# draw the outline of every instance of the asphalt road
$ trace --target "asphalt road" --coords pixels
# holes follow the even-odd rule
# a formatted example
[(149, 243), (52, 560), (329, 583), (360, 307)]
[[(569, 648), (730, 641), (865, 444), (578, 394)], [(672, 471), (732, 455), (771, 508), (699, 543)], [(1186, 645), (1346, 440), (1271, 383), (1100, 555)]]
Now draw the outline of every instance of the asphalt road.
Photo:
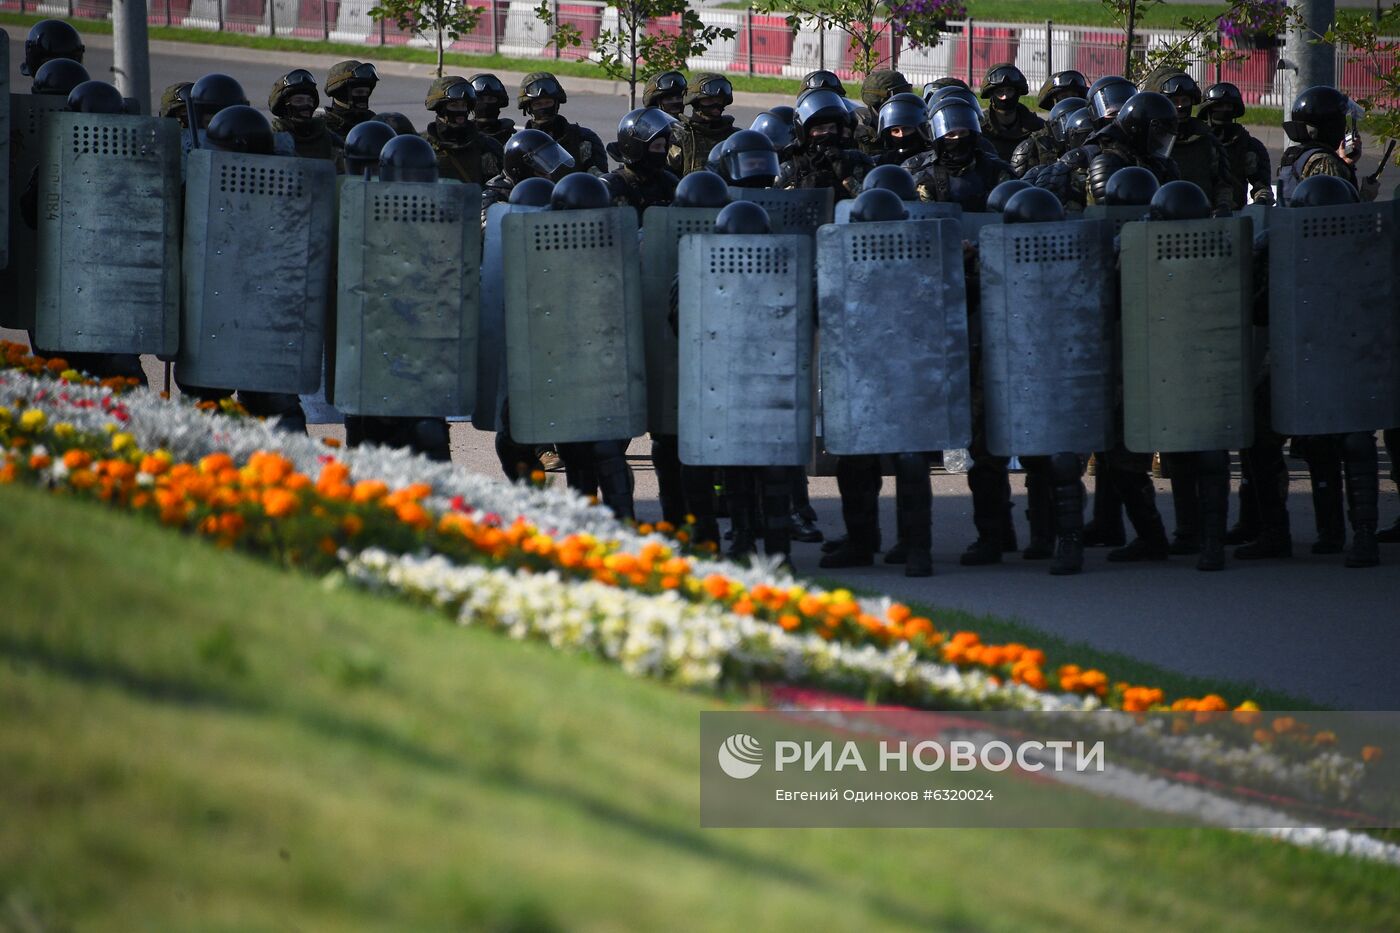
[[(1400, 677), (1395, 676), (1394, 659), (1400, 655), (1400, 547), (1384, 547), (1382, 568), (1344, 570), (1340, 556), (1312, 557), (1307, 550), (1313, 539), (1310, 500), (1301, 463), (1295, 462), (1291, 501), (1297, 556), (1290, 562), (1232, 563), (1224, 574), (1199, 574), (1188, 557), (1150, 566), (1107, 565), (1101, 551), (1091, 551), (1086, 574), (1071, 578), (1050, 578), (1044, 563), (1024, 561), (1012, 554), (1002, 566), (961, 568), (956, 558), (974, 535), (965, 478), (935, 473), (934, 532), (935, 577), (907, 580), (897, 566), (841, 572), (838, 579), (858, 587), (941, 606), (1021, 620), (1043, 630), (1187, 672), (1263, 684), (1333, 706), (1357, 709), (1400, 709)], [(276, 77), (292, 66), (309, 66), (323, 73), (333, 58), (154, 43), (151, 80), (156, 94), (167, 84), (218, 69), (236, 76), (257, 104)], [(378, 110), (397, 109), (421, 124), (426, 116), (420, 102), (432, 75), (428, 66), (389, 63), (373, 103)], [(563, 112), (603, 134), (628, 108), (604, 82), (585, 82), (572, 94)], [(466, 468), (494, 475), (498, 473), (490, 436), (465, 424), (453, 426), (454, 460)], [(641, 518), (659, 518), (654, 477), (645, 455), (650, 445), (642, 438), (632, 444)], [(822, 478), (811, 481), (811, 494), (827, 535), (840, 534), (841, 526), (834, 479)], [(104, 76), (111, 63), (109, 37), (93, 36), (89, 40), (88, 65), (93, 76)], [(817, 545), (798, 545), (793, 558), (800, 572), (831, 579), (839, 575), (817, 569)], [(1400, 511), (1394, 484), (1382, 478), (1381, 525), (1388, 525)], [(743, 96), (733, 111), (744, 124), (765, 105), (779, 102)], [(893, 539), (893, 482), (886, 482), (882, 504), (886, 543)], [(1020, 479), (1013, 478), (1019, 534), (1025, 538), (1024, 496)], [(16, 68), (23, 48), (11, 35), (11, 81), (21, 81)], [(1171, 525), (1169, 487), (1159, 482), (1159, 506)], [(337, 426), (318, 426), (313, 430), (338, 432)], [(1271, 140), (1276, 157), (1280, 140)], [(23, 336), (0, 332), (8, 340)]]

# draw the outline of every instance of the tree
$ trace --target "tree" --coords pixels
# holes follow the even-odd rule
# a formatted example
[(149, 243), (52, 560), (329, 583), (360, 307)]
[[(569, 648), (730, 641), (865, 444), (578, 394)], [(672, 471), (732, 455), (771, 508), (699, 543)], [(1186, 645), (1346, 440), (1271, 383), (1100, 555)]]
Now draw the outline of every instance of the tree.
[(443, 74), (445, 46), (475, 31), (483, 8), (472, 6), (464, 0), (379, 0), (369, 11), (370, 17), (377, 22), (386, 21), (392, 22), (401, 30), (421, 39), (431, 34), (435, 36), (437, 56), (437, 77)]
[(847, 36), (849, 48), (853, 50), (852, 68), (861, 77), (877, 69), (881, 63), (878, 44), (886, 27), (915, 47), (931, 47), (938, 44), (942, 29), (949, 20), (965, 19), (967, 14), (962, 0), (757, 0), (755, 10), (766, 13), (786, 13), (788, 25), (795, 32), (804, 24), (816, 26), (820, 38), (827, 27), (835, 27)]
[[(1333, 26), (1323, 38), (1327, 42), (1348, 47), (1354, 57), (1377, 83), (1378, 92), (1356, 101), (1367, 111), (1365, 126), (1374, 133), (1392, 140), (1400, 139), (1400, 41), (1383, 37), (1400, 35), (1400, 3), (1392, 3), (1389, 9), (1380, 11), (1374, 19), (1367, 17), (1348, 17)], [(1400, 156), (1395, 163), (1400, 164)]]
[[(617, 30), (602, 30), (591, 43), (591, 55), (609, 78), (628, 83), (632, 108), (637, 107), (637, 87), (654, 75), (667, 71), (684, 69), (689, 58), (701, 56), (716, 41), (735, 38), (735, 30), (705, 24), (695, 10), (689, 9), (687, 0), (621, 0), (616, 5), (619, 20)], [(582, 35), (576, 26), (558, 21), (548, 0), (543, 0), (535, 10), (536, 17), (553, 29), (549, 44), (560, 49), (582, 45)], [(679, 16), (676, 31), (649, 31), (648, 25), (671, 16)]]

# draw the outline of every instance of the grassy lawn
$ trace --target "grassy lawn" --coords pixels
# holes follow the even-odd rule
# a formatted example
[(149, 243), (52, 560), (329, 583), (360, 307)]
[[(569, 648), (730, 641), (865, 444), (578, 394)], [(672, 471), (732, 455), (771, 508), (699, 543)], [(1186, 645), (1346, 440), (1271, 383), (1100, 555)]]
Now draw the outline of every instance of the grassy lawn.
[(287, 574), (122, 516), (27, 489), (0, 488), (0, 565), (5, 567), (0, 661), (0, 928), (93, 930), (428, 929), (573, 930), (668, 929), (1394, 929), (1400, 922), (1400, 872), (1221, 831), (703, 831), (698, 828), (697, 713), (724, 701), (635, 680), (598, 663), (448, 624), (432, 613)]

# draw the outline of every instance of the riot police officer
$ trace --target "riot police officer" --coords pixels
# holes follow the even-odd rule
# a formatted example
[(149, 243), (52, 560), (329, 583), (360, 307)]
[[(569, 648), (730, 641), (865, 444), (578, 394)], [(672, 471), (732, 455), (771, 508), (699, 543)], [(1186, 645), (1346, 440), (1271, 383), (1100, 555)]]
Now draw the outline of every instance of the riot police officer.
[(1084, 75), (1077, 70), (1069, 69), (1053, 73), (1047, 77), (1040, 87), (1037, 98), (1037, 107), (1048, 113), (1061, 101), (1070, 98), (1088, 99), (1089, 83)]
[(436, 155), (440, 175), (466, 183), (481, 185), (501, 172), (504, 154), (501, 145), (479, 131), (472, 117), (476, 101), (472, 85), (467, 79), (457, 76), (442, 76), (433, 81), (425, 99), (425, 108), (436, 115), (424, 135)]
[(491, 204), (507, 202), (511, 198), (512, 190), (519, 182), (534, 177), (556, 182), (578, 169), (572, 156), (546, 132), (535, 129), (523, 129), (513, 135), (504, 148), (502, 173), (490, 178), (483, 187), (482, 221), (485, 225), (486, 210)]
[(322, 115), (328, 128), (343, 138), (354, 125), (374, 118), (375, 114), (370, 108), (370, 99), (378, 83), (378, 75), (374, 64), (352, 60), (335, 63), (329, 70), (325, 88), (327, 96), (331, 98), (331, 105), (323, 111)]
[(31, 94), (40, 95), (60, 95), (66, 97), (77, 86), (91, 79), (87, 71), (80, 63), (67, 59), (49, 59), (35, 71), (31, 85)]
[(1193, 182), (1208, 194), (1217, 215), (1227, 214), (1233, 209), (1235, 181), (1230, 171), (1228, 154), (1208, 125), (1192, 115), (1193, 108), (1202, 102), (1202, 93), (1196, 82), (1184, 72), (1169, 71), (1157, 75), (1146, 83), (1145, 90), (1160, 92), (1172, 101), (1177, 111), (1177, 138), (1169, 156), (1177, 165), (1180, 179)]
[(985, 75), (980, 96), (990, 102), (982, 135), (992, 141), (1001, 160), (1009, 161), (1017, 146), (1032, 133), (1044, 128), (1045, 122), (1022, 104), (1020, 99), (1030, 93), (1025, 75), (1013, 64), (1001, 63), (991, 67)]
[(275, 82), (269, 94), (268, 107), (274, 118), (272, 125), (274, 132), (290, 132), (297, 155), (301, 157), (323, 159), (334, 162), (340, 172), (344, 172), (344, 139), (327, 129), (325, 118), (316, 115), (319, 96), (314, 76), (306, 69), (295, 69), (285, 74)]
[[(235, 106), (248, 106), (249, 101), (240, 83), (230, 76), (222, 73), (210, 73), (198, 79), (189, 89), (186, 102), (190, 126), (199, 130), (206, 130), (216, 115), (224, 109)], [(252, 121), (243, 116), (225, 125), (230, 127), (239, 123), (247, 123), (251, 129)]]
[(1233, 180), (1232, 205), (1235, 210), (1243, 209), (1248, 203), (1272, 204), (1274, 200), (1271, 183), (1272, 173), (1268, 149), (1245, 128), (1235, 121), (1244, 115), (1245, 106), (1238, 86), (1228, 82), (1219, 82), (1207, 88), (1197, 111), (1225, 148)]
[(1045, 127), (1033, 133), (1015, 147), (1010, 162), (1012, 172), (1018, 178), (1024, 177), (1032, 168), (1053, 163), (1061, 158), (1069, 149), (1067, 126), (1070, 119), (1077, 111), (1087, 107), (1087, 100), (1079, 97), (1062, 97), (1050, 110)]
[(635, 207), (639, 221), (648, 206), (669, 204), (674, 196), (678, 180), (667, 168), (670, 133), (678, 121), (659, 108), (649, 106), (631, 111), (623, 117), (618, 126), (616, 142), (608, 147), (609, 155), (621, 164), (621, 168), (601, 176), (612, 194), (614, 205)]
[(518, 107), (527, 117), (526, 128), (543, 131), (551, 137), (569, 154), (580, 169), (600, 175), (608, 170), (607, 157), (603, 142), (592, 130), (567, 120), (560, 114), (560, 107), (567, 102), (567, 93), (555, 77), (546, 71), (528, 74), (521, 82), (517, 98)]
[(503, 146), (516, 130), (514, 120), (500, 116), (501, 110), (509, 105), (509, 95), (504, 85), (496, 75), (489, 73), (477, 73), (468, 78), (475, 95), (474, 118), (478, 131)]
[(733, 102), (732, 84), (724, 76), (712, 73), (700, 73), (685, 94), (685, 102), (691, 109), (690, 114), (681, 116), (677, 125), (673, 128), (668, 153), (668, 165), (671, 171), (679, 177), (704, 168), (707, 155), (713, 147), (724, 141), (736, 131), (733, 117), (723, 113)]
[(1175, 145), (1179, 120), (1176, 105), (1163, 95), (1152, 92), (1142, 92), (1134, 95), (1119, 108), (1112, 123), (1091, 136), (1089, 142), (1098, 146), (1099, 153), (1089, 162), (1085, 189), (1088, 203), (1102, 202), (1107, 181), (1119, 169), (1132, 164), (1148, 169), (1161, 184), (1181, 179), (1178, 170), (1170, 155)]
[(822, 88), (804, 92), (797, 101), (794, 126), (798, 149), (793, 159), (783, 165), (776, 187), (792, 189), (831, 187), (838, 201), (858, 195), (866, 172), (873, 166), (868, 156), (856, 149), (850, 148), (855, 119), (842, 97), (832, 90)]
[(20, 73), (25, 76), (35, 77), (42, 64), (55, 59), (66, 59), (82, 64), (85, 47), (77, 30), (67, 22), (55, 19), (45, 19), (33, 25), (27, 35), (24, 48), (24, 58), (20, 66)]
[(877, 121), (877, 141), (866, 150), (877, 165), (900, 165), (932, 148), (933, 140), (923, 102), (913, 93), (902, 93), (893, 96), (880, 108)]
[(879, 116), (884, 105), (897, 95), (906, 94), (912, 95), (912, 86), (904, 75), (897, 71), (885, 69), (873, 71), (862, 81), (861, 98), (864, 108), (857, 112), (857, 125), (855, 131), (855, 140), (859, 148), (868, 155), (874, 157), (886, 150), (879, 123)]
[(740, 130), (721, 143), (716, 160), (716, 173), (733, 187), (750, 188), (772, 188), (783, 169), (768, 137), (755, 130)]
[(352, 129), (345, 142), (345, 155), (347, 174), (353, 177), (378, 177), (381, 156), (384, 146), (397, 135), (391, 126), (379, 120), (361, 122)]
[(1125, 78), (1117, 75), (1107, 75), (1096, 80), (1090, 87), (1087, 97), (1091, 109), (1094, 113), (1098, 129), (1112, 124), (1122, 106), (1138, 92), (1137, 87)]
[(954, 96), (938, 101), (930, 115), (931, 132), (934, 141), (932, 150), (904, 164), (915, 177), (921, 201), (957, 202), (964, 211), (977, 212), (985, 210), (987, 197), (998, 184), (1012, 177), (1009, 166), (980, 146), (981, 126), (976, 110), (965, 101)]
[(1353, 161), (1343, 157), (1340, 150), (1347, 130), (1349, 120), (1354, 118), (1353, 104), (1345, 94), (1329, 86), (1315, 86), (1302, 91), (1292, 104), (1289, 120), (1284, 123), (1285, 132), (1293, 143), (1281, 156), (1278, 174), (1279, 197), (1285, 201), (1291, 200), (1294, 191), (1302, 181), (1315, 175), (1333, 175), (1344, 179), (1357, 189), (1361, 200), (1374, 200), (1378, 192), (1378, 182), (1371, 179), (1359, 180)]
[(391, 111), (380, 111), (375, 114), (374, 119), (387, 125), (393, 129), (396, 135), (418, 135), (417, 130), (411, 120), (405, 115), (399, 112)]
[(781, 162), (787, 162), (796, 152), (795, 118), (795, 109), (788, 106), (776, 106), (759, 114), (751, 124), (750, 129), (762, 133), (768, 137)]
[(666, 71), (649, 77), (645, 85), (642, 102), (645, 107), (656, 107), (674, 118), (679, 118), (683, 115), (688, 84), (684, 75), (677, 71)]

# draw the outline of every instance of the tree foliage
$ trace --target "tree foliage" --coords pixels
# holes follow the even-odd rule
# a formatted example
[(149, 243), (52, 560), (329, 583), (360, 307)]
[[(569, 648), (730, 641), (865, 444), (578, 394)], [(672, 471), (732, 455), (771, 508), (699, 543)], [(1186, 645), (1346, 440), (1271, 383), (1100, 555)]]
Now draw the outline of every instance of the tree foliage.
[(482, 8), (474, 6), (464, 0), (377, 0), (376, 5), (370, 9), (369, 16), (377, 22), (384, 21), (392, 22), (401, 30), (419, 38), (434, 35), (437, 55), (437, 75), (442, 77), (445, 47), (474, 31), (482, 13)]
[(864, 76), (877, 69), (883, 62), (879, 46), (888, 28), (915, 47), (931, 47), (938, 44), (942, 29), (948, 21), (966, 18), (967, 12), (963, 0), (814, 0), (757, 0), (754, 8), (760, 12), (786, 14), (787, 23), (794, 33), (804, 25), (816, 27), (820, 38), (827, 28), (835, 28), (846, 35), (848, 48), (852, 51), (851, 67), (859, 75)]

